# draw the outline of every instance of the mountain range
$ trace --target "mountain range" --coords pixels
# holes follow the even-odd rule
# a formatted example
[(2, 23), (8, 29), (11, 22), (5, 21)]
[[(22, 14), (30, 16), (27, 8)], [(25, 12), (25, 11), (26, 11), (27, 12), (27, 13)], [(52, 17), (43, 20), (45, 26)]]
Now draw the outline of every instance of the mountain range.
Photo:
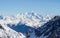
[[(39, 14), (39, 13), (34, 13), (33, 11), (32, 13), (24, 13), (25, 14), (21, 13), (21, 14), (18, 14), (14, 16), (0, 16), (0, 38), (52, 38), (53, 34), (56, 34), (58, 38), (59, 38), (59, 35), (56, 34), (56, 32), (55, 33), (53, 33), (56, 30), (60, 28), (59, 26), (60, 26), (59, 24), (58, 27), (57, 26), (56, 24), (57, 23), (57, 24), (60, 23), (60, 20), (59, 20), (60, 19), (60, 16), (53, 16), (52, 17), (48, 15), (45, 15), (44, 16)], [(57, 21), (58, 20), (58, 21)], [(57, 22), (56, 21), (57, 21)], [(56, 23), (55, 22), (56, 22)], [(58, 22), (58, 23), (57, 22)], [(54, 25), (55, 24), (55, 25)], [(59, 28), (58, 27), (59, 27)], [(53, 34), (52, 33), (53, 33)], [(51, 37), (50, 37), (51, 36)], [(54, 37), (53, 38), (54, 38)]]

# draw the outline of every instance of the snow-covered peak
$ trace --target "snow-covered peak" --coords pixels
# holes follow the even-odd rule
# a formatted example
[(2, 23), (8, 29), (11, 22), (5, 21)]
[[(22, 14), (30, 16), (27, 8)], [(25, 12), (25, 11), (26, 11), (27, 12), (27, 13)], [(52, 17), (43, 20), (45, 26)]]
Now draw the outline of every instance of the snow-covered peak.
[[(29, 13), (25, 12), (27, 13), (21, 13), (14, 16), (4, 16), (4, 19), (2, 21), (4, 24), (13, 24), (22, 23), (28, 25), (32, 27), (40, 25), (43, 23), (45, 23), (51, 19), (51, 17), (47, 15), (45, 16), (40, 15), (40, 13), (35, 13), (33, 12)], [(0, 22), (1, 23), (1, 19)]]

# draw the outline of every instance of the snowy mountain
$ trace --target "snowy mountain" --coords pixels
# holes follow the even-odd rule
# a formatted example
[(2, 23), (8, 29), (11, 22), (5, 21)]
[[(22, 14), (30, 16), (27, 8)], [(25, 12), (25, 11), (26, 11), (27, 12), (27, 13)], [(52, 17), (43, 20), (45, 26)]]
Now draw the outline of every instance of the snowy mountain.
[[(39, 28), (40, 27), (41, 27), (50, 20), (51, 20), (52, 17), (48, 16), (49, 15), (43, 16), (38, 13), (31, 12), (33, 13), (27, 13), (23, 14), (22, 12), (22, 14), (18, 14), (14, 16), (0, 16), (1, 20), (0, 18), (0, 37), (3, 38), (26, 38), (26, 35), (29, 35), (30, 32), (30, 38), (34, 38), (32, 37), (36, 38), (35, 33), (35, 29)], [(44, 37), (39, 37), (42, 38)], [(32, 36), (32, 34), (33, 34), (33, 35)]]
[(50, 20), (48, 21), (50, 22), (45, 23), (45, 24), (38, 28), (36, 29), (39, 29), (40, 33), (40, 36), (44, 35), (43, 36), (43, 38), (60, 38), (60, 16), (56, 16)]
[(24, 38), (24, 35), (15, 31), (11, 29), (5, 25), (0, 25), (0, 38)]

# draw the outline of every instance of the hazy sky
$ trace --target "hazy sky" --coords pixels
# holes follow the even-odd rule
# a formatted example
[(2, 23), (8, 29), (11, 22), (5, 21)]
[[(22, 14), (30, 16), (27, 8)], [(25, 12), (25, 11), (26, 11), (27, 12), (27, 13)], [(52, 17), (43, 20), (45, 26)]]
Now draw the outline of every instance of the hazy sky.
[(42, 15), (46, 14), (51, 15), (60, 15), (60, 0), (0, 0), (0, 15), (15, 15), (19, 13), (31, 12), (32, 11), (38, 12)]

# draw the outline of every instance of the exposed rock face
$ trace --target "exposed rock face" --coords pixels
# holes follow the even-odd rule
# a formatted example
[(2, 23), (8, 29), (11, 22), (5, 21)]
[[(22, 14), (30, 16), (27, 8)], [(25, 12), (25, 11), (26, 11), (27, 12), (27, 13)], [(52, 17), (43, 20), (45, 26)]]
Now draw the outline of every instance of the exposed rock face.
[(41, 35), (42, 35), (47, 38), (60, 38), (60, 16), (55, 16), (55, 17), (50, 20), (50, 21), (46, 23), (42, 26), (38, 28), (40, 31)]

